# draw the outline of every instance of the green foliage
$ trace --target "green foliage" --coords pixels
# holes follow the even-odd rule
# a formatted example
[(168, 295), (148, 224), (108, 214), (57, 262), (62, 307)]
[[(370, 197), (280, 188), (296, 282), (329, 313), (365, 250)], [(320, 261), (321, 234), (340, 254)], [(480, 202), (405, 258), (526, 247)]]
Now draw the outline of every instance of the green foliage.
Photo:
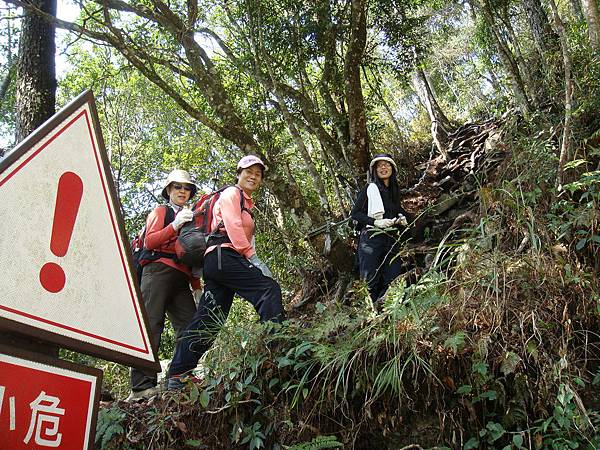
[(446, 339), (444, 343), (444, 347), (449, 348), (454, 352), (452, 353), (458, 353), (462, 349), (465, 344), (465, 339), (466, 335), (464, 331), (459, 331), (454, 334)]
[(541, 448), (563, 450), (579, 448), (581, 443), (586, 439), (581, 439), (583, 430), (594, 427), (586, 413), (580, 410), (575, 401), (575, 394), (571, 388), (565, 383), (561, 383), (556, 398), (554, 405), (553, 414), (545, 420), (540, 420), (536, 422), (535, 432), (541, 436)]
[(285, 447), (289, 450), (318, 450), (332, 448), (342, 448), (343, 444), (339, 442), (335, 436), (318, 436), (309, 441), (310, 442), (299, 443), (289, 447)]
[[(600, 242), (600, 237), (599, 233), (600, 217), (597, 213), (600, 199), (600, 171), (583, 172), (578, 180), (564, 185), (567, 196), (556, 203), (550, 216), (552, 224), (558, 239), (575, 243), (575, 251), (582, 251), (586, 246), (597, 247)], [(581, 160), (577, 160), (570, 163), (566, 168), (575, 168), (588, 162)]]
[(118, 447), (113, 445), (115, 438), (124, 436), (125, 430), (123, 426), (123, 422), (126, 416), (125, 412), (120, 409), (115, 405), (110, 408), (100, 409), (98, 416), (95, 439), (95, 443), (100, 445), (101, 450), (109, 449), (124, 448), (129, 448), (128, 445)]
[(20, 30), (20, 16), (17, 11), (13, 6), (4, 4), (0, 13), (0, 55), (0, 159), (3, 155), (4, 151), (9, 149), (13, 145), (15, 128), (16, 96), (17, 54)]
[(207, 447), (203, 445), (201, 440), (193, 439), (189, 439), (185, 441), (185, 445), (192, 448), (207, 448)]
[[(128, 67), (124, 67), (124, 60), (104, 47), (95, 46), (90, 49), (87, 45), (77, 44), (72, 47), (69, 59), (74, 68), (60, 83), (59, 102), (65, 103), (85, 89), (93, 89), (98, 109), (104, 139), (111, 158), (111, 168), (122, 206), (128, 231), (131, 236), (141, 228), (149, 211), (162, 201), (160, 195), (166, 175), (175, 167), (190, 171), (194, 180), (204, 189), (211, 190), (215, 182), (219, 184), (231, 183), (231, 180), (212, 181), (216, 177), (222, 177), (234, 163), (212, 153), (210, 149), (218, 145), (213, 136), (180, 111), (176, 103), (138, 73)], [(221, 167), (218, 174), (213, 163), (215, 159), (220, 160)]]
[(60, 349), (59, 358), (80, 364), (98, 368), (103, 371), (102, 387), (108, 391), (116, 398), (125, 398), (130, 391), (130, 368), (117, 363), (111, 362), (65, 349)]
[(262, 426), (261, 422), (256, 422), (250, 426), (245, 426), (242, 432), (243, 437), (241, 440), (241, 444), (249, 444), (249, 450), (253, 450), (263, 448), (264, 444), (265, 435), (260, 431)]

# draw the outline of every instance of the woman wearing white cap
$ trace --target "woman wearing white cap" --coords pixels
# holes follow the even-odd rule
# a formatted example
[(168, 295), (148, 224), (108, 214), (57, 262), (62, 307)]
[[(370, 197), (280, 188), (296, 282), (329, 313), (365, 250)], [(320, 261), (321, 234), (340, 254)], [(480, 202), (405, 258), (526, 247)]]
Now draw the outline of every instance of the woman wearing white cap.
[(369, 171), (371, 181), (360, 191), (351, 213), (351, 217), (359, 223), (360, 233), (358, 249), (359, 269), (361, 278), (367, 281), (369, 293), (374, 303), (381, 301), (391, 282), (400, 274), (402, 267), (402, 261), (397, 256), (397, 241), (399, 237), (399, 228), (407, 226), (406, 214), (400, 203), (400, 189), (397, 182), (397, 167), (390, 154), (378, 154), (371, 160)]
[[(179, 230), (183, 224), (192, 220), (193, 215), (191, 210), (183, 207), (197, 191), (197, 187), (191, 180), (189, 173), (183, 170), (173, 170), (168, 176), (161, 194), (168, 204), (156, 207), (147, 217), (144, 247), (148, 252), (150, 261), (144, 267), (141, 282), (141, 292), (149, 322), (151, 336), (158, 350), (167, 314), (177, 335), (181, 334), (195, 313), (196, 309), (190, 285), (197, 290), (200, 286), (199, 280), (193, 277), (189, 267), (175, 261), (175, 243)], [(155, 372), (132, 369), (131, 374), (132, 393), (128, 399), (147, 397), (157, 392), (157, 376)]]
[(235, 294), (249, 301), (254, 307), (262, 321), (282, 322), (283, 312), (280, 286), (272, 277), (270, 270), (257, 256), (254, 246), (254, 223), (252, 211), (254, 205), (251, 196), (259, 187), (264, 177), (265, 165), (257, 156), (249, 155), (242, 158), (237, 165), (237, 184), (224, 190), (214, 205), (211, 230), (218, 230), (221, 234), (218, 245), (212, 245), (209, 238), (209, 246), (205, 254), (203, 271), (205, 284), (204, 292), (196, 313), (177, 344), (174, 357), (169, 370), (169, 389), (177, 389), (183, 386), (181, 379), (197, 366), (199, 359), (211, 346), (215, 338), (215, 331), (226, 320)]

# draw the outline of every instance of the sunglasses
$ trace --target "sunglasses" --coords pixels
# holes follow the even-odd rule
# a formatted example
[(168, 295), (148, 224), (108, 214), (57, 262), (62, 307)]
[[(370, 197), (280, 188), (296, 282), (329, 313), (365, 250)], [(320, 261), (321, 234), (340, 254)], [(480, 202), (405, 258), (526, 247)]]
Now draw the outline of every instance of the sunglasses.
[(178, 190), (184, 189), (186, 191), (190, 192), (193, 190), (192, 186), (185, 184), (180, 184), (174, 183), (171, 185), (173, 189)]

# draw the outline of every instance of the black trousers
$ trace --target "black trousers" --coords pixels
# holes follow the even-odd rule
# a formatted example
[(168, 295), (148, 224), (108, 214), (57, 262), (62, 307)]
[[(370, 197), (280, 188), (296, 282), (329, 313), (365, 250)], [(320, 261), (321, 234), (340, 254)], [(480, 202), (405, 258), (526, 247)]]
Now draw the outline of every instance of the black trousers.
[(212, 345), (221, 326), (227, 318), (235, 293), (247, 300), (252, 304), (259, 315), (261, 321), (271, 321), (279, 323), (283, 320), (283, 311), (280, 286), (276, 281), (263, 275), (261, 271), (234, 250), (222, 247), (219, 265), (218, 248), (205, 256), (204, 269), (205, 289), (196, 313), (177, 343), (174, 357), (169, 370), (169, 377), (180, 375), (193, 370), (202, 356)]
[[(195, 304), (187, 275), (178, 270), (160, 262), (153, 262), (144, 267), (141, 285), (141, 291), (150, 326), (150, 335), (158, 351), (165, 322), (165, 314), (169, 317), (177, 336), (180, 336), (196, 311)], [(154, 372), (132, 368), (131, 373), (131, 383), (133, 392), (155, 387), (157, 383), (157, 374)]]
[(390, 235), (375, 229), (363, 229), (360, 235), (358, 248), (359, 266), (359, 270), (361, 278), (367, 281), (369, 293), (373, 302), (377, 301), (384, 295), (392, 281), (400, 275), (402, 268), (402, 262), (398, 255), (398, 247), (395, 235)]

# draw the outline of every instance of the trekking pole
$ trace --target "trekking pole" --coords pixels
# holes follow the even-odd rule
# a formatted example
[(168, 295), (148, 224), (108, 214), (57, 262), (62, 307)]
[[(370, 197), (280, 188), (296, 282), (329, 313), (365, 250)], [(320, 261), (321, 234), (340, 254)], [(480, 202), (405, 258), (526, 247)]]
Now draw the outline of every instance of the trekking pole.
[(218, 170), (216, 170), (213, 177), (211, 181), (213, 181), (213, 186), (212, 190), (215, 191), (217, 190), (217, 186), (219, 181), (219, 175), (220, 175)]
[(352, 219), (349, 217), (340, 221), (333, 223), (328, 222), (310, 231), (306, 234), (305, 238), (311, 238), (320, 234), (324, 232), (330, 232), (331, 229), (350, 221)]

